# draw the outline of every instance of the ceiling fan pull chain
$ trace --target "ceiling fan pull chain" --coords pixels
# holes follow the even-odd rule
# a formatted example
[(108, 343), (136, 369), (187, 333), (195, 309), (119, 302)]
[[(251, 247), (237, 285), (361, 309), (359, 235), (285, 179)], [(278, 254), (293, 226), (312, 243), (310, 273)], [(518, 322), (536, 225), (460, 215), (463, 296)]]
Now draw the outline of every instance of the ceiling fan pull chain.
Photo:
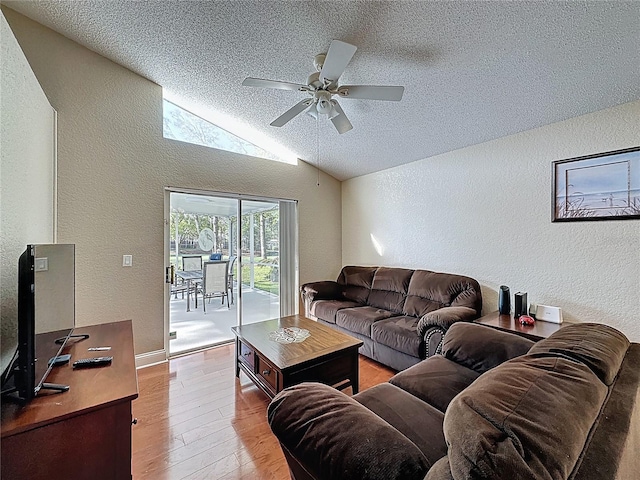
[(319, 164), (320, 160), (319, 153), (319, 116), (320, 115), (316, 116), (316, 152), (317, 160), (316, 164), (317, 174), (317, 186), (320, 186), (320, 173)]

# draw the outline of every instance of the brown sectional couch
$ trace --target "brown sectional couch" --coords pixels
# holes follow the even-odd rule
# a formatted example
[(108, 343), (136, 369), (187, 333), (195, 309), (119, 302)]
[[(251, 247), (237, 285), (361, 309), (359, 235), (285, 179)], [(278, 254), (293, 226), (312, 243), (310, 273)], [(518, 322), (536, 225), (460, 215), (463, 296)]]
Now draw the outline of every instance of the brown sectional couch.
[(328, 281), (308, 283), (300, 287), (307, 317), (364, 341), (359, 353), (399, 370), (403, 370), (438, 352), (445, 332), (450, 325), (458, 321), (470, 321), (480, 316), (482, 301), (480, 287), (477, 281), (465, 276), (411, 269), (380, 267), (344, 266), (336, 282)]
[(323, 384), (305, 383), (287, 389), (274, 398), (268, 409), (269, 423), (280, 442), (294, 479), (404, 479), (408, 480), (513, 479), (629, 480), (638, 477), (640, 467), (640, 344), (630, 342), (617, 330), (601, 324), (570, 324), (537, 344), (518, 336), (472, 323), (456, 323), (445, 334), (442, 352), (396, 375), (389, 381), (350, 397)]

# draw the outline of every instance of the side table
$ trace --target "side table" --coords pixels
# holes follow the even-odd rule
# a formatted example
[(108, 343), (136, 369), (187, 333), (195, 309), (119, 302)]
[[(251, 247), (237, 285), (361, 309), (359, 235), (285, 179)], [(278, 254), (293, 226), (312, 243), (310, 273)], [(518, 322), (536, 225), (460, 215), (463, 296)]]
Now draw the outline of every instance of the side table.
[(532, 340), (537, 341), (546, 338), (566, 325), (567, 323), (558, 324), (544, 321), (536, 320), (535, 325), (523, 325), (512, 315), (502, 315), (495, 311), (476, 319), (475, 322), (487, 326), (519, 335)]

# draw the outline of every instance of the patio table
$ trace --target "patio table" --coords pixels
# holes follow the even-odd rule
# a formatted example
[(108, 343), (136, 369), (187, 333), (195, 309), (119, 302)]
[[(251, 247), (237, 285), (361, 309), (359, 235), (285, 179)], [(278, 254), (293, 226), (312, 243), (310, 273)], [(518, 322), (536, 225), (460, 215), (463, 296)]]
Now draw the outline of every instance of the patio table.
[[(190, 300), (191, 282), (195, 280), (196, 281), (203, 279), (203, 274), (202, 270), (193, 270), (189, 271), (176, 271), (175, 274), (179, 277), (186, 281), (187, 285), (187, 304), (186, 311), (190, 313)], [(197, 290), (196, 293), (196, 309), (197, 307)]]

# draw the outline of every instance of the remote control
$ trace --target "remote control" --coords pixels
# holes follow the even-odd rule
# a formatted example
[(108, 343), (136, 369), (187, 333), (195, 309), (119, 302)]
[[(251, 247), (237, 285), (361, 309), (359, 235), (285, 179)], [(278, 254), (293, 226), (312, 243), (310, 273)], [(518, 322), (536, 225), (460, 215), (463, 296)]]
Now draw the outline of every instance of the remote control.
[(82, 359), (78, 360), (73, 363), (73, 368), (87, 368), (107, 365), (111, 364), (113, 357), (111, 356), (106, 356), (104, 357), (99, 357)]

